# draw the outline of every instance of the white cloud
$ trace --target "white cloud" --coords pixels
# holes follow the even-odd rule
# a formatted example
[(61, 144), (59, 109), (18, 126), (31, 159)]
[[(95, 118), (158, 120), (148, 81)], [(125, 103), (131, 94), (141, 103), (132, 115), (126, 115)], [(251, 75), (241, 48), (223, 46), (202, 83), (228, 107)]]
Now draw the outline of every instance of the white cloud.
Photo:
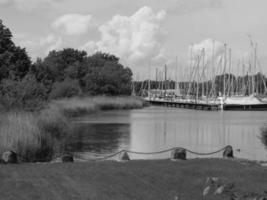
[(0, 0), (0, 5), (5, 5), (9, 3), (11, 1), (9, 0)]
[(58, 37), (52, 34), (48, 35), (47, 37), (43, 38), (39, 41), (40, 46), (42, 47), (46, 47), (46, 53), (45, 51), (46, 55), (49, 51), (54, 50), (59, 50), (61, 47), (63, 43), (63, 41), (61, 37)]
[(101, 39), (96, 42), (90, 41), (82, 47), (91, 53), (93, 51), (98, 50), (111, 53), (116, 55), (120, 57), (126, 64), (134, 67), (137, 65), (147, 64), (150, 60), (156, 62), (164, 60), (164, 51), (163, 46), (165, 33), (161, 26), (161, 23), (165, 17), (165, 11), (154, 12), (150, 7), (141, 7), (137, 12), (130, 16), (126, 16), (116, 15), (110, 20), (98, 28), (101, 34)]
[(53, 26), (53, 28), (61, 30), (62, 32), (68, 35), (77, 35), (86, 33), (90, 28), (94, 26), (94, 23), (91, 15), (72, 14), (65, 14), (67, 15), (63, 15), (56, 19), (52, 26)]
[(33, 59), (34, 59), (41, 56), (42, 57), (47, 56), (48, 52), (52, 50), (58, 50), (63, 47), (63, 39), (60, 37), (53, 34), (51, 34), (44, 37), (32, 37), (29, 35), (25, 35), (20, 38), (16, 38), (18, 39), (18, 44), (23, 47), (27, 47), (27, 50), (30, 54)]
[(24, 11), (31, 11), (39, 7), (42, 7), (51, 6), (55, 3), (61, 0), (0, 0), (0, 5), (13, 5), (18, 9)]

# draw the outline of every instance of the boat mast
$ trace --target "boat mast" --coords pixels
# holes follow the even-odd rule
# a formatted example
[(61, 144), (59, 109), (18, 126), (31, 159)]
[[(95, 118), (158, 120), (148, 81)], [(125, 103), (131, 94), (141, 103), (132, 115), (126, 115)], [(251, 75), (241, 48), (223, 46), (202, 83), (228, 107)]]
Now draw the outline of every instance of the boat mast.
[(231, 47), (229, 50), (229, 68), (228, 81), (227, 86), (228, 84), (228, 96), (231, 96), (232, 85), (232, 81), (231, 66)]
[(199, 69), (201, 57), (198, 55), (197, 71), (197, 75), (198, 75), (196, 82), (197, 86), (196, 84), (197, 88), (196, 93), (196, 103), (199, 95), (199, 76), (200, 78)]
[(254, 84), (256, 94), (258, 94), (258, 86), (257, 82), (258, 84), (257, 77), (257, 43), (255, 43), (254, 50), (254, 69), (255, 71)]
[(223, 96), (225, 99), (226, 89), (226, 83), (224, 82), (226, 82), (225, 78), (226, 64), (226, 52), (227, 54), (226, 50), (227, 52), (227, 46), (225, 42), (224, 47), (224, 62), (223, 77)]
[(189, 81), (188, 90), (186, 92), (186, 96), (189, 96), (191, 91), (192, 83), (193, 79), (192, 81), (193, 72), (194, 74), (193, 70), (194, 72), (194, 66), (192, 70), (192, 63), (193, 65), (192, 60), (192, 48), (193, 44), (191, 44), (190, 47), (190, 58), (189, 73)]
[(167, 89), (167, 67), (165, 63), (165, 72), (164, 85), (164, 96), (166, 99)]
[(212, 80), (211, 93), (210, 91), (211, 95), (211, 96), (215, 96), (215, 91), (216, 93), (215, 88), (215, 80), (216, 76), (215, 71), (214, 56), (216, 55), (214, 55), (215, 53), (215, 42), (213, 39), (212, 44), (212, 67), (211, 65), (212, 69)]
[(158, 68), (156, 66), (155, 73), (155, 79), (156, 83), (155, 86), (157, 90), (158, 88)]
[(178, 73), (177, 75), (178, 71), (178, 60), (177, 62), (178, 59), (176, 55), (176, 59), (175, 72), (175, 86), (176, 94), (177, 94), (179, 90), (178, 77)]
[(203, 56), (202, 54), (203, 58), (202, 59), (202, 75), (200, 77), (200, 81), (202, 81), (202, 92), (201, 96), (202, 98), (205, 94), (204, 81), (204, 77), (205, 63), (205, 50), (203, 47), (202, 52)]
[(149, 61), (149, 74), (148, 87), (148, 94), (149, 100), (151, 97), (151, 79), (150, 81), (151, 77), (151, 61)]

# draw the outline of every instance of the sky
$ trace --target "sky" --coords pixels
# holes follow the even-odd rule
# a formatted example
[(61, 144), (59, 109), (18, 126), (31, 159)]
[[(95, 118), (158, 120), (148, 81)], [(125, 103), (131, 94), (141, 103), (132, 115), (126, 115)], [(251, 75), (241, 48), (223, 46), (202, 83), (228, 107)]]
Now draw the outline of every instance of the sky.
[(58, 50), (69, 47), (87, 51), (89, 55), (97, 51), (112, 53), (119, 57), (122, 64), (131, 68), (134, 73), (135, 80), (153, 76), (157, 67), (160, 71), (166, 63), (169, 70), (169, 76), (178, 76), (182, 78), (187, 73), (191, 55), (199, 55), (204, 47), (206, 53), (205, 62), (210, 62), (211, 57), (218, 59), (223, 51), (225, 42), (230, 50), (231, 47), (232, 66), (238, 71), (240, 62), (247, 62), (251, 52), (251, 45), (249, 37), (258, 45), (257, 54), (259, 60), (258, 69), (267, 74), (267, 11), (267, 0), (261, 0), (6, 0), (5, 0), (0, 0), (0, 18), (7, 27), (12, 31), (15, 43), (26, 48), (33, 61), (38, 57), (45, 57), (51, 49)]

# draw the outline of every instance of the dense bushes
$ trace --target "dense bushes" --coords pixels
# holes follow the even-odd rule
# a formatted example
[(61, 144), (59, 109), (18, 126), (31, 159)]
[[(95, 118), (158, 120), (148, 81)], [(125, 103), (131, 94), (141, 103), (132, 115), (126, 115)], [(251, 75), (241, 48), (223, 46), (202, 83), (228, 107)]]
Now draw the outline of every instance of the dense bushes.
[(68, 48), (58, 51), (53, 50), (43, 59), (38, 58), (33, 65), (29, 57), (24, 49), (15, 45), (12, 40), (12, 35), (10, 30), (4, 26), (0, 19), (0, 98), (1, 108), (26, 108), (31, 110), (36, 107), (40, 107), (46, 100), (57, 99), (67, 97), (93, 95), (129, 95), (131, 92), (131, 87), (132, 73), (130, 69), (125, 67), (119, 63), (119, 58), (110, 54), (98, 52), (88, 57), (87, 52)]
[(79, 96), (80, 93), (81, 95), (81, 90), (78, 81), (74, 80), (68, 80), (68, 79), (61, 82), (56, 82), (54, 83), (51, 91), (49, 97), (51, 99), (57, 99), (67, 97), (67, 98), (75, 96)]
[(24, 107), (28, 109), (37, 109), (41, 102), (43, 102), (46, 98), (46, 94), (45, 89), (43, 85), (37, 81), (33, 75), (27, 74), (22, 80), (18, 80), (18, 81), (10, 79), (6, 79), (2, 80), (0, 88), (1, 88), (0, 97), (0, 101), (3, 106), (7, 109), (10, 109), (16, 107)]

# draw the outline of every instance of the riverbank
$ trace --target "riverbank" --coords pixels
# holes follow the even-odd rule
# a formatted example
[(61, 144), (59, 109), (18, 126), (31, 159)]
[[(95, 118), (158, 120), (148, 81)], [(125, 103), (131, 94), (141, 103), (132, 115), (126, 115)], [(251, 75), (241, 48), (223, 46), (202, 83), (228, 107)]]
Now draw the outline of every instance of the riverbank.
[(42, 199), (64, 200), (71, 199), (95, 199), (100, 200), (104, 199), (127, 200), (135, 199), (152, 200), (158, 199), (169, 200), (173, 200), (177, 197), (184, 200), (201, 199), (229, 199), (230, 193), (218, 195), (214, 196), (212, 190), (203, 198), (202, 196), (206, 181), (208, 177), (217, 177), (219, 182), (229, 185), (233, 185), (232, 190), (236, 195), (251, 196), (251, 198), (257, 194), (263, 194), (267, 187), (267, 168), (258, 165), (252, 162), (241, 162), (232, 160), (218, 159), (194, 159), (190, 160), (173, 162), (168, 160), (141, 161), (131, 161), (124, 163), (112, 161), (77, 163), (32, 164), (29, 163), (17, 165), (0, 165), (0, 198), (6, 200), (25, 199), (29, 200)]
[(15, 151), (19, 156), (19, 160), (26, 162), (49, 161), (60, 152), (64, 151), (64, 138), (69, 134), (70, 124), (70, 118), (76, 116), (87, 114), (93, 114), (102, 110), (119, 109), (127, 109), (142, 108), (144, 104), (143, 100), (135, 97), (87, 97), (85, 98), (77, 98), (63, 99), (49, 102), (45, 108), (38, 112), (32, 112), (16, 111), (1, 114), (0, 119), (0, 154), (6, 151)]

